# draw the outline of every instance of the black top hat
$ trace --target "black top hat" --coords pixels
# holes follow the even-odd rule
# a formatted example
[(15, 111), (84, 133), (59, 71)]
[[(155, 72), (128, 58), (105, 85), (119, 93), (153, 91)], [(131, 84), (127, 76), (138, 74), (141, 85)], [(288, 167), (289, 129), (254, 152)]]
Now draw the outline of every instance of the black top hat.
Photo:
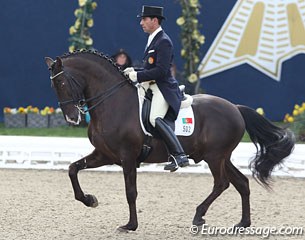
[(163, 19), (165, 19), (165, 17), (163, 15), (163, 7), (153, 6), (144, 6), (146, 5), (142, 6), (142, 13), (137, 15), (137, 17), (155, 17)]

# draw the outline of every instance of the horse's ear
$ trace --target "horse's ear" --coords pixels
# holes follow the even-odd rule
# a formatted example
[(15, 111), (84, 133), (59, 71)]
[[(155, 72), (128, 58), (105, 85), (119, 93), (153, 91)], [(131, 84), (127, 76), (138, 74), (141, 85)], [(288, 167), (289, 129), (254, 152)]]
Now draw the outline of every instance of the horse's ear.
[(56, 63), (55, 63), (58, 68), (61, 69), (63, 66), (62, 59), (60, 57), (56, 57)]
[(53, 63), (54, 65), (54, 60), (53, 59), (49, 57), (45, 57), (45, 61), (47, 65), (49, 70), (51, 70)]

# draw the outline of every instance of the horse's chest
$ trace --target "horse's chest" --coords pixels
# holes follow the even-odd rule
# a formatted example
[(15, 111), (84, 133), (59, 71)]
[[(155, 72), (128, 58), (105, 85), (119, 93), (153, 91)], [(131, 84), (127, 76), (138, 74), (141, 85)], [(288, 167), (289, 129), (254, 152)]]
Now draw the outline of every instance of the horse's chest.
[(114, 155), (112, 150), (111, 149), (111, 139), (113, 138), (114, 134), (113, 132), (108, 131), (104, 130), (104, 131), (96, 129), (95, 130), (91, 130), (89, 133), (89, 138), (91, 143), (96, 149), (97, 150), (109, 156), (113, 157)]

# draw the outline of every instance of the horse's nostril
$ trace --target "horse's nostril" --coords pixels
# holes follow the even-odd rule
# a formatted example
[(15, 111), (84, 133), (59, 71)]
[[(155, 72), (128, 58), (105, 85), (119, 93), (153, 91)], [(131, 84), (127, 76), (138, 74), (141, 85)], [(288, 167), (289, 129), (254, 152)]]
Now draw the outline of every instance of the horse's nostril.
[(79, 124), (81, 120), (81, 116), (79, 112), (78, 116), (74, 116), (70, 117), (67, 115), (65, 115), (66, 121), (75, 125), (79, 125)]

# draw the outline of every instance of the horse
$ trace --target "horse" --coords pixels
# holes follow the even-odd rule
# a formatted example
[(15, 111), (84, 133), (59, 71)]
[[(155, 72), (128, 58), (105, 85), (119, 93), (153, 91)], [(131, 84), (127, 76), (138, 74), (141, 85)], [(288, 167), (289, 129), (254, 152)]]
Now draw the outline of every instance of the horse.
[[(79, 124), (82, 112), (89, 111), (91, 118), (88, 128), (88, 137), (91, 143), (95, 148), (91, 154), (71, 164), (68, 171), (76, 199), (89, 207), (95, 207), (99, 204), (97, 198), (93, 195), (84, 193), (80, 186), (77, 175), (80, 170), (115, 164), (121, 166), (124, 176), (126, 196), (129, 208), (129, 221), (117, 229), (121, 231), (136, 231), (138, 224), (136, 207), (137, 189), (137, 160), (141, 153), (142, 146), (146, 137), (140, 125), (139, 114), (139, 105), (136, 87), (125, 77), (122, 71), (107, 55), (94, 51), (85, 50), (65, 54), (55, 59), (46, 56), (45, 61), (50, 71), (51, 84), (56, 94), (66, 121), (73, 124)], [(196, 124), (194, 132), (191, 136), (179, 138), (184, 150), (196, 164), (203, 160), (207, 163), (214, 179), (214, 185), (211, 192), (204, 201), (197, 206), (192, 224), (201, 227), (205, 222), (204, 217), (209, 207), (218, 196), (232, 184), (241, 196), (242, 214), (240, 222), (234, 226), (238, 227), (249, 227), (251, 223), (249, 195), (250, 195), (249, 180), (230, 161), (231, 154), (247, 131), (257, 150), (256, 154), (249, 166), (255, 179), (266, 188), (270, 188), (271, 173), (277, 165), (281, 164), (286, 157), (292, 152), (295, 142), (293, 133), (289, 129), (278, 127), (253, 109), (246, 106), (236, 105), (222, 98), (206, 94), (193, 95), (192, 105)], [(145, 159), (144, 163), (159, 163), (168, 161), (168, 154), (164, 142), (158, 138), (153, 138), (151, 142), (152, 150), (149, 156)]]

